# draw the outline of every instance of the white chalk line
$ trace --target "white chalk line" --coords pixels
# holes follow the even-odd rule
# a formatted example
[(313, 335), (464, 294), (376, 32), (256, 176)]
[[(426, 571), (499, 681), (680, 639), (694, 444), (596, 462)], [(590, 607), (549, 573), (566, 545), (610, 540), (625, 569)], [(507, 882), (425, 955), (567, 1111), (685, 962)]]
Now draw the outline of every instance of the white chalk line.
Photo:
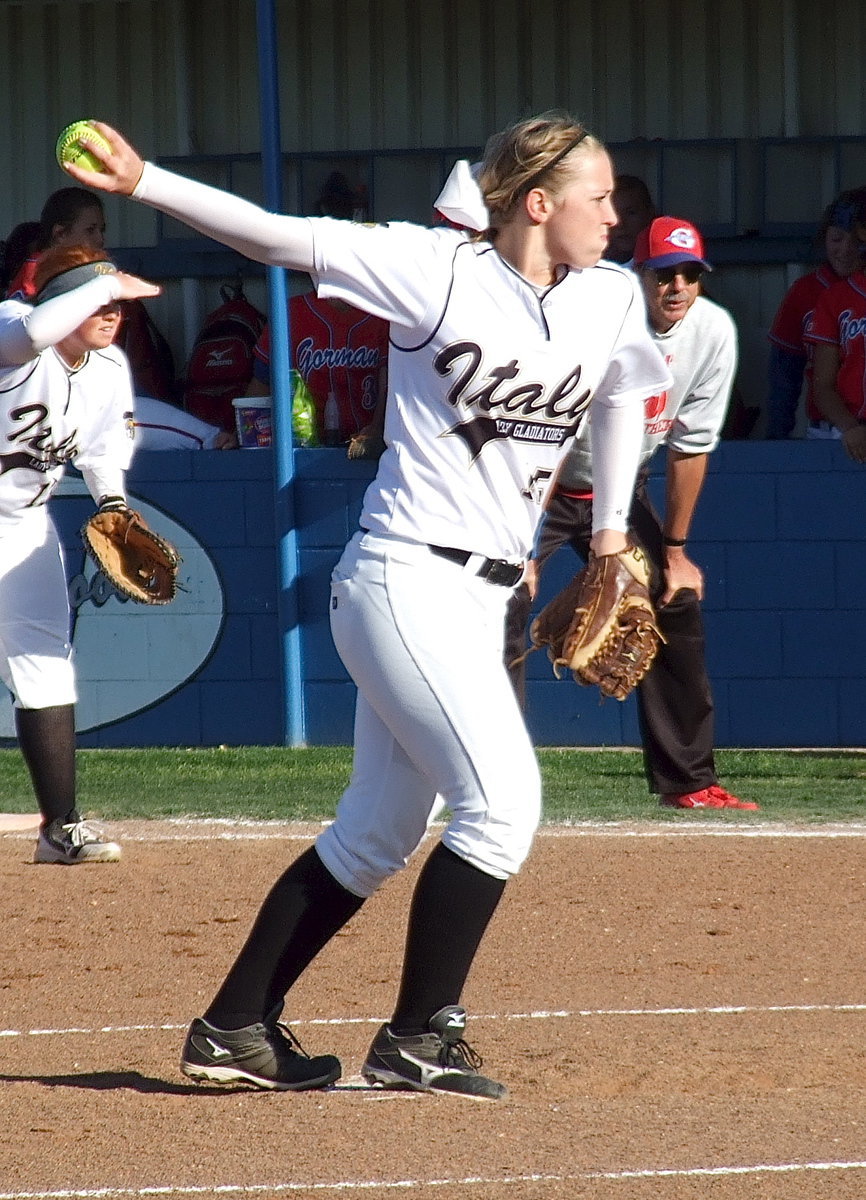
[[(678, 819), (650, 821), (644, 823), (609, 821), (579, 821), (543, 823), (538, 830), (535, 839), (551, 839), (597, 837), (644, 839), (679, 837), (707, 837), (772, 839), (858, 839), (866, 837), (866, 822), (832, 823), (805, 827), (778, 822), (744, 823), (721, 819), (723, 823), (716, 824), (704, 813), (696, 817), (684, 812)], [(311, 841), (331, 821), (296, 821), (223, 818), (156, 818), (152, 820), (137, 818), (127, 822), (122, 820), (107, 822), (122, 841), (129, 843), (149, 843), (213, 841)], [(34, 832), (16, 830), (0, 833), (0, 840), (33, 840)], [(431, 833), (443, 829), (445, 824), (437, 822), (430, 825)]]
[[(744, 1176), (770, 1174), (866, 1170), (866, 1161), (841, 1161), (692, 1167), (688, 1168), (647, 1168), (613, 1171), (591, 1171), (572, 1173), (536, 1173), (501, 1176), (472, 1176), (426, 1179), (378, 1180), (339, 1180), (330, 1183), (303, 1181), (248, 1185), (220, 1184), (193, 1186), (156, 1185), (137, 1188), (66, 1188), (57, 1190), (0, 1192), (0, 1200), (93, 1200), (164, 1196), (260, 1196), (290, 1194), (294, 1192), (357, 1192), (450, 1187), (494, 1186), (507, 1187), (529, 1183), (611, 1181), (650, 1179)], [(866, 1012), (866, 1004), (679, 1007), (648, 1009), (545, 1010), (508, 1014), (477, 1014), (475, 1019), (491, 1021), (538, 1020), (603, 1017), (719, 1015), (777, 1013)], [(34, 1029), (26, 1031), (0, 1030), (0, 1037), (56, 1036), (183, 1030), (187, 1023), (167, 1023), (83, 1028)], [(381, 1024), (383, 1016), (351, 1018), (316, 1018), (292, 1022), (294, 1026)], [(334, 1094), (356, 1091), (349, 1085), (334, 1090)]]
[[(691, 1007), (619, 1008), (539, 1010), (522, 1013), (472, 1013), (472, 1021), (506, 1021), (584, 1019), (599, 1017), (644, 1017), (837, 1013), (866, 1013), (866, 1003), (843, 1003), (839, 1004), (759, 1005), (726, 1005)], [(181, 1023), (110, 1025), (99, 1027), (76, 1027), (36, 1028), (27, 1030), (0, 1029), (0, 1038), (85, 1035), (102, 1035), (147, 1032), (179, 1031), (188, 1028), (189, 1021)], [(365, 1017), (346, 1017), (291, 1019), (291, 1027), (372, 1025), (376, 1027), (388, 1020), (387, 1016), (380, 1015)]]
[(103, 1198), (171, 1196), (277, 1195), (295, 1192), (342, 1192), (423, 1188), (488, 1186), (505, 1187), (529, 1183), (611, 1181), (678, 1178), (744, 1176), (861, 1170), (866, 1169), (866, 1161), (841, 1161), (694, 1167), (690, 1168), (651, 1168), (616, 1171), (594, 1171), (559, 1173), (548, 1172), (498, 1176), (484, 1175), (445, 1178), (385, 1180), (343, 1180), (331, 1182), (290, 1182), (242, 1185), (238, 1184), (144, 1186), (139, 1188), (66, 1188), (57, 1190), (0, 1192), (0, 1200), (99, 1200)]

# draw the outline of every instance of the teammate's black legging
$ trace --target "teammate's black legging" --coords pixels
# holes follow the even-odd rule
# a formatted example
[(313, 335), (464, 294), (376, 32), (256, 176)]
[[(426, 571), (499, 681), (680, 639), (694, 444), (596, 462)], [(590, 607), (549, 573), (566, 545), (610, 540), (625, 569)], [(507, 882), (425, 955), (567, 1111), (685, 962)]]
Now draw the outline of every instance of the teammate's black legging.
[(75, 722), (73, 705), (63, 705), (37, 709), (14, 708), (16, 732), (21, 751), (29, 772), (44, 824), (78, 817), (75, 811)]

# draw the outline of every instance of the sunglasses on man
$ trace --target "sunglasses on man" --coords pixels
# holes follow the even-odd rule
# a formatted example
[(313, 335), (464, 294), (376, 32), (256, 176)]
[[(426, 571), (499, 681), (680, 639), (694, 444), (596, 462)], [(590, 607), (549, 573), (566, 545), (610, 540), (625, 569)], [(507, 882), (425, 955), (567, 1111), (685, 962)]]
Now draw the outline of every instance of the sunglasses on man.
[(700, 280), (705, 270), (699, 263), (682, 263), (674, 266), (653, 269), (657, 285), (665, 286), (673, 282), (677, 276), (681, 276), (687, 284), (692, 285)]

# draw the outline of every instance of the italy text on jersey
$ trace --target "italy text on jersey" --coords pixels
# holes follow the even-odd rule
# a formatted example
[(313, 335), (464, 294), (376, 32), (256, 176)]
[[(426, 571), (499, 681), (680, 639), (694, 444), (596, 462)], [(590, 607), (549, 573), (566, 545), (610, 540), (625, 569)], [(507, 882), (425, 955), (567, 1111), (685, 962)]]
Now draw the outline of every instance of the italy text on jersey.
[(443, 377), (458, 372), (446, 395), (447, 402), (456, 408), (461, 407), (476, 414), (454, 426), (450, 432), (460, 437), (468, 444), (474, 458), (490, 440), (505, 438), (530, 443), (561, 446), (575, 434), (590, 398), (590, 388), (580, 388), (582, 369), (578, 364), (549, 389), (540, 381), (520, 381), (516, 387), (508, 388), (507, 384), (519, 377), (519, 367), (516, 360), (491, 368), (481, 375), (482, 348), (473, 341), (460, 341), (443, 347), (434, 358), (434, 370)]

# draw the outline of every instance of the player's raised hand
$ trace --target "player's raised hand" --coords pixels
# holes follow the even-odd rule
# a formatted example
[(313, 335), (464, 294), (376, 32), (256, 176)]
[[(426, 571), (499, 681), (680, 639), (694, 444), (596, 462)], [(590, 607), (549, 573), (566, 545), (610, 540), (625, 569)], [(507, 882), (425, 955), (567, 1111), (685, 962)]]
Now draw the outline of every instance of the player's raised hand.
[(119, 299), (123, 300), (140, 299), (158, 296), (162, 290), (160, 286), (136, 276), (122, 272), (118, 272), (115, 277), (120, 285), (121, 292)]
[(100, 171), (89, 170), (70, 162), (64, 164), (64, 170), (81, 184), (96, 190), (125, 195), (131, 194), (140, 179), (144, 165), (143, 160), (118, 131), (101, 121), (92, 121), (92, 126), (110, 145), (110, 152), (106, 150), (101, 140), (91, 139), (84, 133), (79, 138), (80, 143), (103, 165)]

